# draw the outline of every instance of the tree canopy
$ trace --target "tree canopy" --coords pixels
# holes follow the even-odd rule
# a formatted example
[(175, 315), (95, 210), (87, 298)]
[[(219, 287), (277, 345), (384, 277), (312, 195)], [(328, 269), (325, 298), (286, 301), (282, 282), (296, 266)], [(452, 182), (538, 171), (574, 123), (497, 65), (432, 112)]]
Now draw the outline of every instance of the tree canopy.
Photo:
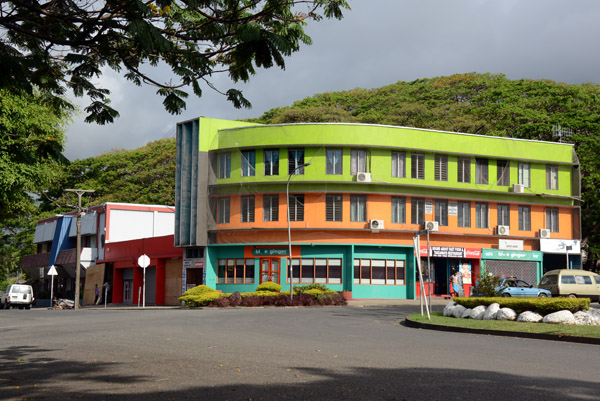
[[(210, 80), (213, 74), (224, 72), (235, 82), (248, 81), (256, 68), (285, 67), (284, 57), (298, 51), (302, 43), (310, 44), (311, 40), (303, 30), (308, 20), (318, 20), (324, 17), (342, 19), (342, 10), (350, 8), (345, 0), (147, 0), (85, 1), (54, 0), (42, 1), (14, 0), (0, 3), (0, 25), (6, 32), (0, 36), (0, 88), (15, 88), (32, 93), (36, 88), (45, 93), (57, 104), (65, 103), (61, 96), (70, 88), (76, 96), (88, 95), (92, 102), (85, 108), (87, 122), (110, 123), (119, 115), (110, 105), (109, 91), (94, 81), (105, 67), (124, 73), (124, 77), (138, 85), (145, 83), (157, 87), (157, 94), (164, 97), (163, 106), (171, 113), (179, 113), (185, 109), (188, 85), (196, 96), (202, 96), (202, 85), (218, 90)], [(222, 92), (236, 107), (249, 107), (250, 103), (239, 90), (233, 88)], [(170, 67), (174, 80), (165, 80), (152, 76), (148, 67), (164, 63)]]

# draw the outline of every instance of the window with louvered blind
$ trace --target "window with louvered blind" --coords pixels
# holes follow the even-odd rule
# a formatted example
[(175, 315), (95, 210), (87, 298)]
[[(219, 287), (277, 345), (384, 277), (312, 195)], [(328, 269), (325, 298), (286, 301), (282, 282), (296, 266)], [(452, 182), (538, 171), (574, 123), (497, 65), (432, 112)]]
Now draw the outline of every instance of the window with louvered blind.
[(297, 175), (304, 175), (304, 149), (288, 149), (288, 174)]
[(497, 207), (497, 213), (498, 217), (497, 221), (497, 225), (510, 226), (510, 205), (508, 204), (498, 204)]
[(439, 155), (435, 154), (435, 164), (434, 179), (437, 181), (448, 181), (448, 155)]
[(288, 200), (290, 221), (304, 221), (304, 194), (290, 194)]
[(220, 224), (229, 223), (230, 221), (230, 198), (228, 197), (222, 197), (218, 199), (217, 222)]
[(459, 157), (457, 160), (457, 181), (463, 183), (470, 183), (470, 162), (470, 158)]
[(497, 185), (502, 186), (510, 186), (510, 162), (506, 160), (497, 160)]
[(252, 194), (252, 196), (241, 196), (241, 222), (254, 222), (255, 208), (255, 198)]
[(423, 154), (419, 154), (413, 153), (411, 156), (411, 178), (416, 179), (425, 179), (425, 162)]
[(531, 210), (530, 206), (524, 205), (519, 205), (518, 208), (519, 230), (522, 231), (531, 231)]
[(343, 201), (342, 203), (343, 198), (341, 194), (326, 194), (326, 221), (337, 222), (342, 222), (342, 207)]
[(365, 195), (351, 195), (350, 200), (350, 214), (351, 214), (350, 218), (352, 222), (367, 222), (367, 214), (366, 210), (367, 200)]
[(406, 223), (406, 198), (402, 197), (392, 197), (392, 223), (397, 223), (402, 224)]
[(477, 158), (476, 161), (476, 184), (484, 184), (484, 185), (489, 183), (488, 168), (488, 161), (487, 159), (483, 159)]
[(279, 201), (279, 195), (263, 195), (263, 221), (267, 222), (271, 222), (278, 221)]

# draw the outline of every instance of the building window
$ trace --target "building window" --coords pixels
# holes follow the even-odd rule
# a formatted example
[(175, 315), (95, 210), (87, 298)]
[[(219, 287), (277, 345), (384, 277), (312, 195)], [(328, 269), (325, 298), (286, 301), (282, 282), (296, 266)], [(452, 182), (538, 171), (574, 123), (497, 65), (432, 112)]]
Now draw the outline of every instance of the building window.
[(446, 200), (435, 200), (435, 212), (434, 219), (438, 222), (439, 226), (448, 226), (448, 201)]
[(547, 165), (546, 168), (546, 188), (550, 190), (558, 190), (558, 166), (552, 165)]
[(275, 176), (279, 175), (279, 150), (264, 150), (264, 176)]
[(343, 198), (341, 194), (327, 194), (326, 197), (326, 221), (337, 222), (342, 222), (342, 210)]
[(267, 222), (271, 222), (278, 221), (279, 203), (279, 195), (263, 195), (263, 221)]
[(218, 198), (218, 206), (217, 215), (218, 215), (217, 222), (220, 224), (230, 223), (230, 198), (228, 197), (220, 197), (222, 198)]
[(218, 259), (218, 283), (241, 284), (250, 284), (255, 282), (255, 259)]
[(530, 164), (528, 163), (519, 163), (518, 166), (518, 183), (528, 188), (530, 187)]
[(326, 175), (342, 175), (342, 149), (326, 149)]
[(405, 285), (405, 260), (383, 259), (354, 259), (354, 283), (361, 285)]
[(526, 206), (520, 205), (518, 207), (519, 226), (519, 230), (522, 231), (531, 231), (531, 213), (530, 206)]
[(425, 179), (425, 167), (424, 162), (425, 164), (424, 155), (420, 154), (412, 153), (411, 156), (411, 178), (416, 179)]
[(255, 206), (255, 199), (253, 195), (249, 196), (241, 196), (241, 222), (254, 222)]
[(435, 170), (434, 179), (437, 181), (448, 181), (448, 155), (435, 155)]
[(459, 157), (457, 161), (457, 181), (463, 183), (470, 183), (470, 158)]
[(367, 200), (366, 195), (350, 195), (350, 211), (351, 215), (350, 218), (352, 222), (367, 222), (367, 215), (366, 210)]
[(367, 151), (360, 149), (351, 149), (351, 175), (355, 175), (361, 172), (367, 172)]
[(288, 174), (295, 175), (304, 175), (304, 149), (288, 149)]
[(489, 183), (488, 174), (488, 161), (489, 160), (485, 159), (476, 158), (476, 184), (482, 184), (486, 185)]
[(425, 199), (421, 198), (411, 198), (411, 224), (424, 224), (425, 220)]
[(458, 226), (461, 227), (471, 227), (471, 217), (470, 202), (466, 201), (459, 201), (457, 207), (458, 205)]
[(405, 152), (398, 152), (392, 151), (392, 177), (402, 178), (406, 178), (406, 156)]
[(545, 210), (546, 222), (546, 229), (550, 230), (552, 232), (559, 232), (559, 231), (558, 208), (546, 208)]
[(255, 151), (244, 151), (240, 154), (242, 154), (242, 158), (241, 173), (242, 177), (255, 176)]
[(487, 228), (489, 227), (488, 222), (488, 204), (486, 203), (476, 203), (476, 228)]
[(219, 179), (230, 178), (231, 164), (231, 155), (230, 151), (225, 153), (220, 153), (218, 157), (218, 177)]
[(290, 194), (288, 199), (289, 211), (289, 215), (290, 221), (304, 221), (304, 194)]
[(392, 197), (392, 215), (391, 217), (392, 223), (397, 223), (402, 224), (406, 223), (406, 198), (402, 197)]
[[(293, 271), (292, 275), (294, 283), (305, 284), (319, 283), (324, 284), (342, 284), (342, 259), (310, 258), (303, 258), (301, 259), (293, 259), (292, 263)], [(289, 277), (287, 281), (289, 284)]]
[(510, 186), (510, 162), (506, 160), (497, 160), (497, 186)]
[(498, 204), (497, 207), (497, 223), (500, 227), (500, 225), (505, 226), (510, 226), (510, 205), (506, 204)]

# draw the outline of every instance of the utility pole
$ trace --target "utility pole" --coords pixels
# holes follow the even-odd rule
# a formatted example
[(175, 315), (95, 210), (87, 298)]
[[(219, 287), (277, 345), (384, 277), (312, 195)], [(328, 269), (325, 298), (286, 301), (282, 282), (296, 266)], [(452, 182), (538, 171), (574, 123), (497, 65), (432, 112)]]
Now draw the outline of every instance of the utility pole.
[(77, 238), (76, 261), (76, 268), (75, 291), (74, 309), (79, 309), (80, 287), (80, 283), (81, 269), (80, 265), (81, 261), (81, 226), (82, 204), (81, 200), (84, 193), (90, 193), (95, 192), (94, 190), (72, 189), (65, 189), (66, 192), (73, 192), (77, 194), (78, 198), (77, 221), (76, 219), (77, 229)]

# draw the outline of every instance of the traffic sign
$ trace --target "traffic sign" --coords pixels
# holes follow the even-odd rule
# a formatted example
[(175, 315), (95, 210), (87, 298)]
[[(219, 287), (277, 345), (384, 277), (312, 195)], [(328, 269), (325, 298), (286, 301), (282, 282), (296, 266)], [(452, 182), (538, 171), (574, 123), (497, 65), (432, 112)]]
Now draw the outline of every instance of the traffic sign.
[(138, 258), (138, 265), (143, 268), (145, 268), (149, 266), (150, 262), (150, 259), (145, 253)]
[(58, 275), (57, 271), (54, 265), (52, 265), (47, 274), (47, 275), (54, 276)]

